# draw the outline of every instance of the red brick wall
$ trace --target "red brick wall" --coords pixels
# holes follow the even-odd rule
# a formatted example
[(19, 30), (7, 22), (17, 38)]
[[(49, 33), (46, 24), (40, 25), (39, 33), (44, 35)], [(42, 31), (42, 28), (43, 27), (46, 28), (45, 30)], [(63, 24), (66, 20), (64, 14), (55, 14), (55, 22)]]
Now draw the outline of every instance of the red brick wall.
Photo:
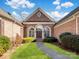
[[(59, 24), (54, 27), (54, 36), (58, 38), (59, 38), (59, 35), (64, 32), (70, 32), (75, 34), (76, 32), (76, 20), (71, 20), (73, 21), (70, 21), (62, 25)], [(61, 22), (61, 24), (62, 24), (62, 23)], [(61, 26), (58, 26), (59, 25)], [(57, 26), (57, 27), (56, 28), (56, 26)]]

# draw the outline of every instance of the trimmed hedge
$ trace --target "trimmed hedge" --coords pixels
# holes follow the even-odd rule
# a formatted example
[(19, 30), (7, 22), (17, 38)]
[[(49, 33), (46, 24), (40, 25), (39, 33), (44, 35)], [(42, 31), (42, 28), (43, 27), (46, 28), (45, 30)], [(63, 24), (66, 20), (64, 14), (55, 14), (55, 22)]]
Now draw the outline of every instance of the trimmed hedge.
[(60, 39), (64, 38), (62, 37), (68, 35), (73, 35), (69, 32), (65, 32), (61, 34), (60, 33), (60, 37), (59, 35)]
[(61, 42), (61, 44), (65, 47), (77, 52), (79, 52), (79, 35), (63, 35), (62, 38), (60, 36)]
[(26, 43), (29, 43), (35, 40), (35, 38), (33, 37), (27, 37), (23, 39)]
[(53, 37), (48, 37), (44, 39), (43, 42), (53, 43), (54, 42), (58, 42), (57, 38)]
[(4, 36), (0, 36), (0, 55), (1, 55), (8, 50), (11, 44), (10, 43), (10, 39), (8, 37)]

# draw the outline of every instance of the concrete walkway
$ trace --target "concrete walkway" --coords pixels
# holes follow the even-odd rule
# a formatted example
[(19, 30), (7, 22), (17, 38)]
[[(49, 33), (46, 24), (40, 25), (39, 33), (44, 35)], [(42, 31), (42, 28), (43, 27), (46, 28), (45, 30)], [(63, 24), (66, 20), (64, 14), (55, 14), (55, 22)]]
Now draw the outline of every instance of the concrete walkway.
[(56, 51), (52, 50), (44, 45), (42, 42), (37, 42), (38, 49), (39, 47), (40, 49), (41, 50), (53, 59), (72, 59), (68, 57), (57, 53)]

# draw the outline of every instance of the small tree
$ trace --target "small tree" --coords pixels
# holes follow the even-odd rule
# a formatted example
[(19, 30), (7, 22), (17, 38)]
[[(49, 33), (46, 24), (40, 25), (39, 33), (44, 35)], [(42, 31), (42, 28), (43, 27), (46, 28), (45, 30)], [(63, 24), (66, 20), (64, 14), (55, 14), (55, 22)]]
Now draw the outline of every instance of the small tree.
[(23, 40), (22, 39), (20, 35), (18, 34), (16, 34), (15, 45), (17, 46), (22, 43)]

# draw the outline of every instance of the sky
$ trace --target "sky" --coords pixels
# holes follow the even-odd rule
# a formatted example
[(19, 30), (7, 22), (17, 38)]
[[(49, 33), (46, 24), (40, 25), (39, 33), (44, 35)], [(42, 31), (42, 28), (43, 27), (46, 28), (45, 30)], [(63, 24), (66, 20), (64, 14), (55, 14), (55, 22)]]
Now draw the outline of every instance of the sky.
[(62, 18), (68, 14), (73, 10), (79, 6), (79, 0), (0, 0), (0, 8), (5, 10), (7, 12), (11, 13), (12, 15), (13, 16), (17, 19), (21, 21), (25, 19), (27, 17), (32, 13), (34, 13), (32, 12), (38, 8), (41, 8), (49, 15), (53, 18), (54, 18), (55, 21), (58, 21)]

